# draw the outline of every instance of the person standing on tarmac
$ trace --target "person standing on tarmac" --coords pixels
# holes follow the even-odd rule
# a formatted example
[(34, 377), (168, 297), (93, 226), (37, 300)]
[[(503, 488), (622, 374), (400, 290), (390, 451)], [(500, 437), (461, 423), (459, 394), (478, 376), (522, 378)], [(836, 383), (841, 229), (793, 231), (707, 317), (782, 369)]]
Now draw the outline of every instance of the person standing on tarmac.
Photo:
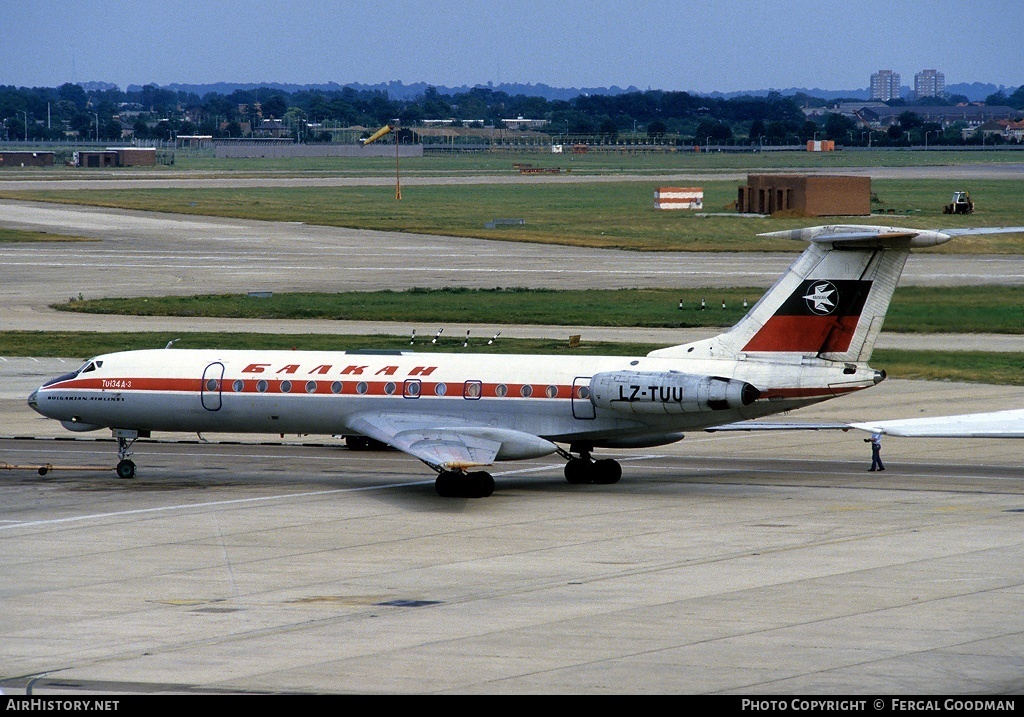
[(869, 471), (884, 471), (885, 469), (880, 457), (882, 433), (872, 433), (871, 438), (863, 440), (870, 443), (871, 443), (872, 455), (872, 463)]

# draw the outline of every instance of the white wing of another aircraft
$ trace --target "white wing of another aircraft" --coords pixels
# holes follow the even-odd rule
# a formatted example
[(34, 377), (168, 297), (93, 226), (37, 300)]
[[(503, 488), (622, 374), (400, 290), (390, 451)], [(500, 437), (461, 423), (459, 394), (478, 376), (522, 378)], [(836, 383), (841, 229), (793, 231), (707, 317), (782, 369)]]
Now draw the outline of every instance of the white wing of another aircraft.
[(922, 418), (857, 423), (849, 424), (854, 428), (874, 433), (896, 436), (911, 437), (1010, 438), (1024, 438), (1024, 409), (1013, 409), (1002, 411)]

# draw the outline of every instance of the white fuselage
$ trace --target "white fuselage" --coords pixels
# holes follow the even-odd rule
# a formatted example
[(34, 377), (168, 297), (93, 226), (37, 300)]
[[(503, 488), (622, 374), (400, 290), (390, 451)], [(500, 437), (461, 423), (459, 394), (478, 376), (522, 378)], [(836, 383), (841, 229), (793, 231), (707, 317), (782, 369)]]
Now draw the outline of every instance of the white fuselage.
[[(643, 445), (643, 440), (785, 411), (873, 385), (877, 380), (873, 370), (820, 360), (779, 361), (780, 356), (719, 359), (471, 354), (188, 350), (166, 349), (117, 353), (96, 357), (78, 372), (49, 382), (30, 396), (30, 404), (41, 414), (62, 421), (69, 430), (90, 430), (101, 427), (153, 431), (343, 434), (349, 431), (348, 421), (355, 416), (378, 413), (434, 417), (438, 420), (521, 431), (555, 441), (588, 441), (596, 445)], [(590, 394), (590, 378), (608, 372), (689, 374), (741, 381), (756, 387), (760, 397), (748, 405), (713, 408), (680, 403), (644, 386), (633, 386), (636, 402), (620, 401), (612, 408), (596, 405)]]

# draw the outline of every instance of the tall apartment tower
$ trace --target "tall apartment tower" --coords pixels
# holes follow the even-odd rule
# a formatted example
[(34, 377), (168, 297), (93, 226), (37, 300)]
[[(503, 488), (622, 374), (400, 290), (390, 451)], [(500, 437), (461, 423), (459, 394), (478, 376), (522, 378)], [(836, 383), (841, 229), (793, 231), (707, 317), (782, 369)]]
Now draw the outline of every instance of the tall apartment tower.
[(870, 84), (871, 92), (871, 99), (876, 100), (886, 101), (900, 98), (900, 75), (890, 70), (882, 70), (871, 75), (871, 80)]
[(943, 97), (945, 94), (945, 81), (944, 74), (933, 69), (928, 70), (923, 70), (915, 75), (914, 92), (914, 99), (920, 99), (926, 97)]

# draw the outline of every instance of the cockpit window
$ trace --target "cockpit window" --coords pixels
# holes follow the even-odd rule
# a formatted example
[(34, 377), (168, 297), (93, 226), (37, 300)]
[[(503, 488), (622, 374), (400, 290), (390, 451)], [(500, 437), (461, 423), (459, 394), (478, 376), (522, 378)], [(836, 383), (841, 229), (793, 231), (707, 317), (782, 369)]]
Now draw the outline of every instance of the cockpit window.
[(104, 361), (100, 360), (91, 359), (75, 371), (50, 380), (43, 384), (43, 388), (59, 383), (73, 379), (82, 374), (90, 372), (102, 367)]
[(90, 360), (76, 373), (82, 374), (94, 371), (99, 368), (102, 368), (103, 362), (102, 360)]

